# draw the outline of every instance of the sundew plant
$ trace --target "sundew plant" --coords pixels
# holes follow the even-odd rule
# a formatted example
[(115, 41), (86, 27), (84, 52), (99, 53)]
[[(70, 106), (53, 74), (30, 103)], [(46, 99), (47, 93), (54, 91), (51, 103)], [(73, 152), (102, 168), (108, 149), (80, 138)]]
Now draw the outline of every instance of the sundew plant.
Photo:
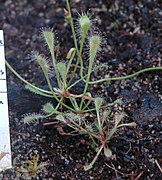
[[(108, 145), (110, 140), (119, 128), (129, 126), (133, 127), (137, 124), (133, 122), (125, 123), (121, 120), (126, 116), (124, 112), (115, 112), (111, 113), (110, 107), (123, 102), (119, 99), (112, 103), (106, 103), (102, 97), (93, 97), (91, 92), (88, 91), (90, 85), (100, 83), (107, 81), (111, 82), (112, 81), (121, 80), (133, 77), (144, 72), (154, 70), (162, 70), (162, 67), (155, 67), (147, 68), (126, 76), (105, 78), (91, 81), (91, 75), (94, 71), (93, 66), (97, 58), (98, 53), (101, 51), (103, 39), (101, 33), (97, 31), (91, 17), (86, 13), (81, 13), (77, 20), (77, 32), (73, 20), (70, 7), (69, 0), (66, 0), (66, 9), (64, 9), (65, 20), (71, 27), (73, 41), (66, 57), (66, 61), (58, 61), (55, 51), (55, 35), (51, 29), (42, 29), (41, 35), (50, 53), (51, 57), (47, 57), (39, 52), (35, 52), (32, 57), (40, 66), (44, 75), (49, 89), (43, 89), (40, 87), (34, 85), (27, 81), (14, 70), (6, 60), (7, 67), (22, 81), (25, 83), (25, 88), (34, 93), (43, 96), (55, 99), (58, 104), (54, 106), (50, 101), (43, 105), (40, 113), (34, 113), (23, 115), (22, 121), (25, 123), (34, 123), (34, 120), (44, 119), (53, 116), (55, 120), (64, 124), (73, 130), (69, 133), (72, 135), (80, 134), (88, 136), (91, 143), (97, 153), (89, 164), (84, 166), (85, 171), (91, 169), (102, 151), (107, 158), (112, 157), (112, 152)], [(84, 82), (84, 88), (82, 93), (80, 94), (71, 93), (71, 89), (81, 81)], [(50, 75), (51, 71), (48, 64), (49, 59), (53, 65), (53, 71), (55, 75), (57, 83), (56, 87), (52, 87), (52, 82)], [(88, 66), (84, 64), (83, 57), (84, 48), (85, 42), (88, 47), (88, 56), (87, 58)], [(75, 80), (76, 73), (78, 73), (79, 79)], [(62, 127), (59, 127), (60, 131), (65, 133)], [(79, 40), (78, 38), (77, 33), (79, 33)]]

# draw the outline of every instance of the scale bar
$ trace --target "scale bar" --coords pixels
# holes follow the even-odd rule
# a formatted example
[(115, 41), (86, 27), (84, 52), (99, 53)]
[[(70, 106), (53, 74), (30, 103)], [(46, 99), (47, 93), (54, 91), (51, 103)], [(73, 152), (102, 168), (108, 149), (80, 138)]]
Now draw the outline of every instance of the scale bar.
[(2, 171), (8, 168), (11, 168), (12, 166), (11, 151), (10, 136), (9, 125), (8, 106), (7, 92), (6, 79), (5, 61), (4, 44), (3, 32), (4, 31), (0, 30), (0, 171)]

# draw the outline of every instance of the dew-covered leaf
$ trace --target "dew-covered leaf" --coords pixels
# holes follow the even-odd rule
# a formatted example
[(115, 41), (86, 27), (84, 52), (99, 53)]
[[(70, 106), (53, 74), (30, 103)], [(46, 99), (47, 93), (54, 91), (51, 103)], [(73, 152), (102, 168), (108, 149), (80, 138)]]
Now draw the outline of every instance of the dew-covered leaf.
[(34, 114), (24, 115), (24, 117), (22, 119), (23, 122), (26, 123), (30, 123), (34, 121), (35, 120), (41, 119), (45, 116), (42, 115), (33, 113)]
[(53, 112), (54, 112), (55, 109), (53, 105), (51, 105), (53, 104), (49, 102), (44, 105), (43, 106), (42, 111), (45, 113), (49, 114)]
[(109, 158), (110, 157), (112, 156), (112, 152), (108, 147), (104, 147), (104, 155)]
[(98, 97), (96, 98), (95, 99), (95, 106), (97, 111), (99, 111), (100, 108), (103, 102), (103, 99), (99, 97)]
[(66, 123), (66, 121), (63, 115), (60, 114), (56, 116), (56, 119), (64, 123)]

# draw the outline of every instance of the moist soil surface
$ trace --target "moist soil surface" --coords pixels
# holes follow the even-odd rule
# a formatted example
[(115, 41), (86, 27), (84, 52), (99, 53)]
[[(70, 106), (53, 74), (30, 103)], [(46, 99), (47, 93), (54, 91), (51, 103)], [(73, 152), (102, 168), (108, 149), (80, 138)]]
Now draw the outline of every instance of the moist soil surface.
[[(60, 135), (54, 125), (44, 125), (45, 122), (52, 122), (56, 119), (54, 118), (34, 122), (31, 124), (24, 124), (21, 120), (22, 115), (27, 113), (38, 112), (45, 103), (51, 101), (51, 99), (41, 97), (25, 90), (22, 82), (18, 79), (7, 69), (8, 91), (10, 123), (11, 141), (12, 145), (13, 169), (4, 171), (0, 173), (0, 179), (6, 180), (27, 179), (24, 175), (16, 171), (16, 167), (20, 167), (23, 161), (31, 159), (34, 154), (39, 154), (40, 162), (44, 162), (48, 164), (37, 173), (35, 177), (27, 177), (31, 179), (102, 179), (113, 180), (117, 179), (144, 180), (158, 180), (162, 179), (162, 174), (159, 169), (162, 164), (162, 71), (154, 71), (145, 73), (130, 79), (108, 83), (101, 83), (90, 88), (92, 95), (101, 95), (108, 104), (119, 98), (123, 99), (123, 104), (117, 108), (121, 109), (127, 113), (127, 121), (132, 122), (136, 122), (137, 128), (125, 128), (119, 131), (112, 139), (109, 144), (113, 154), (112, 158), (105, 158), (102, 153), (92, 169), (88, 171), (84, 171), (83, 166), (92, 160), (96, 153), (90, 146), (90, 144), (86, 136), (66, 136)], [(99, 79), (107, 75), (112, 77), (130, 74), (147, 67), (162, 66), (161, 53), (162, 46), (160, 29), (161, 7), (160, 0), (114, 0), (79, 0), (71, 2), (73, 14), (77, 19), (77, 13), (85, 12), (89, 11), (92, 19), (96, 19), (95, 23), (103, 33), (104, 39), (102, 50), (96, 61), (96, 64), (105, 64), (105, 68), (94, 73), (92, 78)], [(65, 22), (64, 17), (63, 10), (66, 6), (64, 0), (40, 0), (36, 1), (26, 0), (21, 1), (17, 0), (0, 0), (0, 29), (4, 29), (6, 58), (11, 65), (27, 80), (43, 88), (46, 88), (46, 83), (39, 67), (34, 61), (31, 61), (31, 52), (36, 50), (49, 55), (47, 49), (39, 35), (41, 28), (49, 27), (52, 28), (56, 35), (56, 45), (59, 50), (58, 57), (59, 60), (65, 60), (66, 54), (73, 44), (69, 25)], [(72, 89), (75, 93), (83, 90), (83, 83)]]

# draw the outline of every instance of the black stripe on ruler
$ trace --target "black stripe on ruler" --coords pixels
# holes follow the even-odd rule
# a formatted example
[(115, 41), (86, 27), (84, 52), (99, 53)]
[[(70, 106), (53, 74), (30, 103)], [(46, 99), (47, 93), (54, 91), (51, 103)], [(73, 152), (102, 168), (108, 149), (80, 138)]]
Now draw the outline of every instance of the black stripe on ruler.
[(0, 40), (0, 46), (4, 46), (4, 44), (2, 40)]

